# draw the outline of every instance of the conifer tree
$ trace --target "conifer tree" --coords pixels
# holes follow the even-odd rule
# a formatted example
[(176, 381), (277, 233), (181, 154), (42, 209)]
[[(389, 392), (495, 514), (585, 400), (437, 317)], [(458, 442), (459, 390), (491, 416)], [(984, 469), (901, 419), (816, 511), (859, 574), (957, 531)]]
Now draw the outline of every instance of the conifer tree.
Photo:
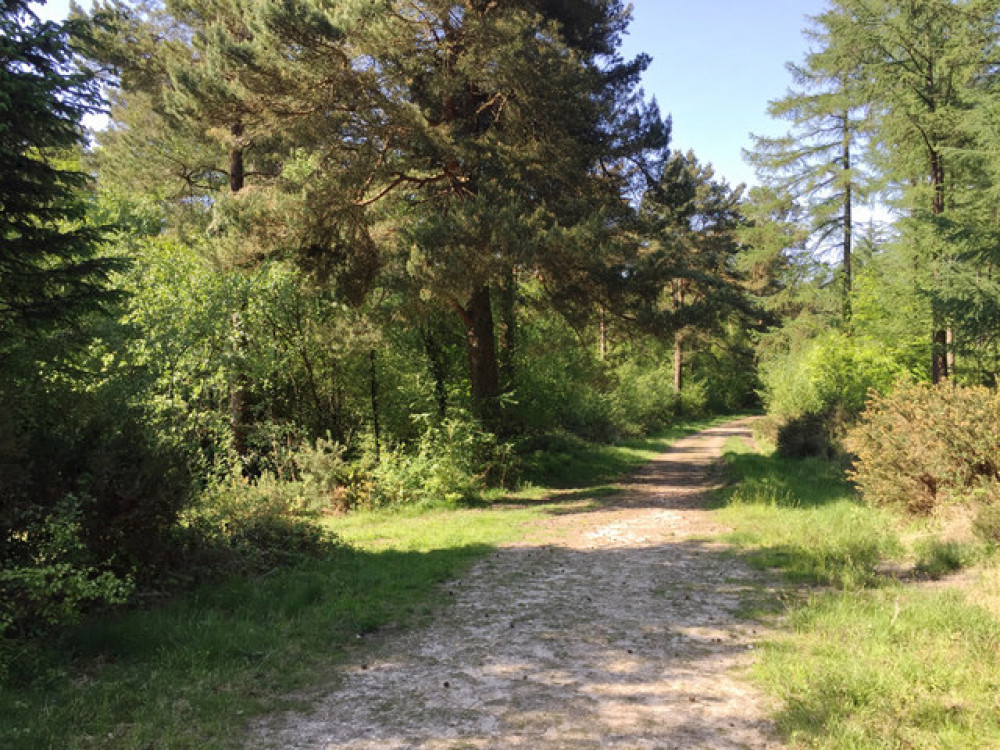
[(867, 107), (860, 90), (857, 61), (841, 53), (840, 48), (831, 44), (830, 34), (821, 19), (805, 33), (817, 47), (802, 64), (788, 64), (795, 88), (769, 104), (768, 111), (772, 117), (790, 121), (792, 128), (787, 135), (777, 138), (754, 136), (754, 148), (744, 156), (754, 167), (766, 186), (779, 193), (786, 193), (802, 204), (808, 218), (806, 227), (812, 252), (820, 256), (831, 249), (831, 243), (839, 247), (842, 282), (842, 307), (844, 321), (849, 320), (852, 279), (852, 252), (854, 241), (854, 206), (869, 191), (871, 178), (865, 172), (858, 153), (864, 144)]
[[(472, 403), (481, 416), (495, 423), (500, 384), (494, 306), (496, 293), (514, 273), (533, 273), (553, 288), (588, 272), (611, 215), (628, 213), (622, 193), (636, 176), (624, 167), (665, 146), (666, 132), (657, 114), (638, 101), (636, 85), (646, 59), (624, 62), (614, 53), (628, 17), (620, 2), (596, 0), (580, 3), (395, 2), (344, 4), (335, 18), (320, 2), (299, 1), (261, 5), (255, 40), (301, 70), (291, 78), (315, 81), (332, 69), (355, 71), (331, 85), (293, 90), (298, 102), (276, 101), (268, 107), (276, 122), (287, 122), (288, 133), (311, 134), (300, 182), (285, 185), (307, 197), (299, 243), (311, 263), (328, 267), (347, 266), (368, 255), (369, 280), (376, 272), (457, 316), (465, 327)], [(315, 64), (332, 56), (344, 56), (340, 67)]]
[(957, 261), (947, 228), (957, 216), (969, 175), (953, 155), (968, 145), (970, 136), (963, 125), (982, 78), (992, 69), (996, 46), (998, 4), (993, 0), (838, 0), (818, 20), (828, 32), (831, 54), (854, 61), (860, 74), (861, 93), (872, 114), (871, 162), (889, 183), (889, 189), (910, 216), (904, 227), (924, 273), (926, 292), (930, 297), (933, 319), (931, 373), (934, 383), (949, 377), (954, 368), (954, 329), (942, 300), (948, 295), (945, 267)]
[(98, 254), (102, 231), (84, 222), (86, 203), (82, 193), (89, 177), (71, 164), (83, 140), (81, 121), (85, 114), (98, 111), (101, 103), (91, 75), (76, 66), (67, 40), (72, 22), (61, 25), (39, 20), (26, 1), (14, 0), (0, 7), (0, 220), (0, 357), (5, 357), (29, 335), (72, 324), (81, 313), (94, 309), (109, 298), (104, 284), (113, 264)]

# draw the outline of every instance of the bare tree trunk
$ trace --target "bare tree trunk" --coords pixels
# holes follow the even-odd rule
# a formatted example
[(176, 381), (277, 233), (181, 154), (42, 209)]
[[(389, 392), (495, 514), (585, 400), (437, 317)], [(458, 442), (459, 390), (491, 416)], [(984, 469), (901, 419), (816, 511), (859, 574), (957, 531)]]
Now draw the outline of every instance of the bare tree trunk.
[(680, 393), (683, 383), (683, 333), (679, 331), (675, 333), (674, 344), (674, 357), (673, 384), (676, 392)]
[(514, 387), (516, 350), (517, 344), (517, 284), (514, 269), (509, 269), (501, 289), (500, 310), (503, 335), (503, 345), (499, 366), (501, 379), (506, 390), (510, 391)]
[(376, 462), (380, 461), (380, 430), (379, 407), (379, 387), (377, 375), (377, 355), (375, 350), (371, 349), (369, 353), (370, 396), (370, 400), (372, 415), (372, 425), (375, 444), (375, 456)]
[(456, 306), (466, 328), (466, 345), (469, 364), (472, 404), (476, 415), (491, 427), (496, 427), (499, 419), (499, 373), (496, 349), (494, 320), (492, 310), (490, 289), (487, 284), (477, 288), (465, 307)]
[(951, 378), (955, 376), (955, 332), (952, 326), (948, 325), (946, 332), (946, 355), (947, 377)]
[[(232, 448), (236, 455), (242, 457), (247, 455), (249, 427), (247, 421), (246, 414), (249, 401), (249, 379), (245, 371), (244, 358), (248, 343), (243, 327), (242, 313), (233, 313), (231, 341), (236, 354), (234, 358), (235, 368), (230, 385), (229, 411), (232, 436)], [(231, 133), (237, 141), (230, 151), (229, 186), (231, 193), (235, 194), (243, 189), (245, 183), (244, 150), (237, 142), (243, 132), (242, 122), (238, 122), (231, 127)]]
[(428, 329), (423, 329), (421, 333), (425, 349), (428, 359), (435, 386), (435, 399), (439, 418), (443, 420), (447, 413), (447, 404), (446, 369), (441, 345), (435, 338), (433, 332)]
[[(948, 354), (948, 334), (945, 323), (938, 304), (932, 300), (932, 382), (936, 384), (949, 379)], [(934, 216), (940, 216), (945, 211), (944, 171), (943, 156), (937, 151), (933, 149), (930, 153), (930, 175), (932, 190), (932, 198), (931, 211)], [(937, 271), (935, 267), (935, 276)]]
[(600, 311), (599, 336), (599, 353), (601, 361), (605, 361), (608, 353), (607, 328), (606, 323), (606, 310), (602, 307)]
[(849, 172), (851, 168), (851, 152), (850, 148), (851, 136), (848, 117), (845, 112), (843, 124), (844, 129), (842, 147), (843, 168), (847, 176), (844, 186), (843, 215), (842, 267), (844, 279), (842, 307), (842, 315), (845, 322), (849, 322), (851, 318), (852, 267), (853, 221), (853, 183)]

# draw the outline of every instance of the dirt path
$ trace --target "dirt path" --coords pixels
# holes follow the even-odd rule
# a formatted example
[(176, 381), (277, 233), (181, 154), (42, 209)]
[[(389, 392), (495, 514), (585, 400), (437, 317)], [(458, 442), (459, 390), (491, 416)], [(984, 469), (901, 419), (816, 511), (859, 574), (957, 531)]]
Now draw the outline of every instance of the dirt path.
[(701, 506), (713, 464), (728, 436), (750, 436), (746, 421), (715, 428), (683, 440), (631, 478), (622, 493), (596, 509), (557, 515), (534, 527), (525, 542), (497, 550), (451, 587), (455, 603), (443, 609), (428, 627), (388, 637), (345, 668), (344, 680), (306, 715), (286, 714), (259, 724), (249, 747), (386, 749), (393, 748), (778, 748), (763, 714), (764, 701), (737, 673), (752, 658), (753, 626), (734, 617), (743, 590), (753, 584), (755, 575), (721, 547), (702, 540), (716, 531)]

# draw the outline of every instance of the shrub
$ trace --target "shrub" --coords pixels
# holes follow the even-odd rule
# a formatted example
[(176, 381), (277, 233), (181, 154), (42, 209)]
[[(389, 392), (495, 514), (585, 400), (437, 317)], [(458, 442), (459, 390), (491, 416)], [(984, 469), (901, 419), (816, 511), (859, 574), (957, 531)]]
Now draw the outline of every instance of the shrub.
[(790, 419), (778, 428), (776, 439), (777, 451), (784, 458), (830, 457), (834, 451), (831, 435), (830, 418), (823, 414), (808, 413)]
[(4, 566), (0, 570), (0, 638), (9, 633), (36, 632), (75, 621), (86, 606), (97, 602), (121, 603), (132, 589), (131, 580), (96, 566), (81, 539), (80, 502), (71, 496), (45, 513), (37, 512), (34, 519), (22, 524), (16, 539), (5, 540)]
[(282, 481), (269, 474), (256, 480), (249, 480), (241, 476), (233, 476), (216, 482), (206, 489), (199, 501), (183, 514), (173, 548), (184, 553), (184, 559), (177, 561), (174, 572), (188, 578), (209, 577), (224, 572), (252, 574), (266, 572), (278, 566), (293, 563), (298, 559), (322, 557), (338, 544), (337, 539), (312, 520), (295, 514), (293, 507), (301, 495), (301, 482)]
[(681, 395), (674, 389), (671, 372), (658, 364), (652, 366), (634, 361), (627, 361), (615, 368), (616, 382), (611, 393), (612, 414), (619, 432), (626, 435), (642, 435), (664, 428), (674, 421), (681, 410)]
[(988, 504), (979, 508), (973, 521), (973, 531), (978, 538), (991, 545), (1000, 544), (1000, 505), (992, 504)]
[(864, 408), (867, 395), (871, 390), (881, 393), (887, 392), (905, 372), (904, 367), (874, 342), (853, 338), (839, 332), (831, 331), (802, 343), (788, 351), (766, 358), (760, 365), (763, 398), (768, 412), (782, 419), (790, 419), (810, 413), (819, 414), (841, 413), (848, 422), (854, 420)]
[(860, 423), (850, 433), (845, 444), (857, 457), (851, 478), (871, 502), (902, 507), (913, 513), (929, 513), (941, 504), (968, 501), (984, 504), (1000, 503), (1000, 394), (982, 387), (962, 388), (945, 384), (940, 386), (916, 385), (901, 386), (890, 396), (873, 395)]
[(851, 337), (836, 331), (829, 331), (777, 355), (772, 355), (761, 362), (762, 395), (768, 412), (778, 424), (777, 443), (784, 456), (829, 456), (836, 452), (848, 427), (855, 422), (863, 410), (867, 393), (871, 391), (887, 393), (899, 377), (905, 375), (905, 368), (874, 342)]
[(391, 507), (409, 504), (430, 505), (454, 505), (476, 501), (488, 482), (504, 483), (511, 469), (512, 449), (508, 444), (498, 442), (495, 436), (481, 427), (478, 422), (465, 413), (432, 424), (426, 414), (417, 418), (428, 423), (424, 433), (415, 446), (398, 446), (384, 450), (378, 462), (372, 462), (369, 454), (369, 505), (377, 507)]

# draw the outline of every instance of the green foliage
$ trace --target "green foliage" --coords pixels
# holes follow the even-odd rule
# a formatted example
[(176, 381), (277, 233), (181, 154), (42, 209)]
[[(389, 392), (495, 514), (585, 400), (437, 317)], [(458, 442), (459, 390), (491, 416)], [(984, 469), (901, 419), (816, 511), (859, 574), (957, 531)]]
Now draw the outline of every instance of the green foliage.
[(501, 483), (509, 477), (511, 466), (511, 447), (500, 443), (493, 434), (484, 430), (479, 423), (467, 414), (448, 418), (436, 424), (426, 418), (427, 428), (414, 447), (401, 446), (385, 451), (369, 471), (370, 480), (366, 502), (369, 507), (396, 507), (411, 504), (427, 507), (453, 507), (479, 500), (488, 478)]
[(777, 432), (776, 445), (778, 454), (785, 458), (800, 458), (815, 457), (830, 458), (834, 451), (831, 439), (831, 430), (830, 417), (824, 414), (806, 413), (800, 416), (792, 417), (780, 425)]
[[(1000, 727), (995, 714), (1000, 627), (992, 614), (970, 603), (961, 591), (903, 585), (880, 571), (881, 563), (900, 562), (905, 550), (896, 537), (906, 519), (888, 510), (858, 503), (837, 466), (822, 460), (795, 460), (749, 454), (742, 446), (725, 457), (741, 484), (725, 492), (719, 520), (734, 529), (731, 539), (759, 566), (782, 570), (790, 579), (834, 586), (841, 590), (781, 591), (780, 616), (758, 654), (753, 670), (754, 679), (781, 702), (775, 718), (780, 733), (791, 744), (818, 748), (921, 747), (983, 747), (1000, 741)], [(916, 546), (919, 566), (927, 573), (941, 574), (975, 561), (982, 552), (974, 546), (925, 536)], [(765, 612), (774, 614), (775, 596), (768, 586)]]
[(1000, 505), (996, 504), (984, 504), (977, 509), (973, 522), (973, 530), (976, 536), (982, 541), (991, 545), (995, 545), (1000, 544)]
[[(0, 573), (0, 643), (6, 635), (43, 632), (55, 626), (64, 626), (78, 620), (84, 608), (95, 603), (122, 603), (133, 587), (130, 580), (91, 564), (92, 557), (81, 539), (81, 501), (67, 496), (59, 505), (45, 512), (38, 508), (34, 520), (23, 523), (18, 530), (26, 555), (15, 559), (6, 558)], [(0, 674), (4, 671), (3, 649), (0, 649)]]
[(74, 152), (82, 143), (81, 118), (100, 107), (94, 77), (76, 66), (67, 40), (73, 21), (63, 25), (40, 21), (25, 0), (13, 0), (0, 7), (0, 129), (0, 241), (0, 361), (6, 364), (14, 349), (26, 345), (28, 339), (73, 325), (85, 312), (97, 310), (114, 296), (107, 289), (107, 276), (118, 264), (99, 253), (103, 230), (85, 222), (87, 205), (84, 190), (89, 176), (74, 162)]
[(814, 456), (830, 456), (838, 451), (845, 429), (856, 420), (863, 410), (869, 393), (887, 393), (896, 381), (907, 372), (894, 355), (873, 341), (831, 330), (762, 356), (760, 371), (763, 398), (769, 414), (777, 426), (777, 444), (782, 455), (791, 457)]
[(934, 747), (965, 748), (989, 747), (1000, 742), (1000, 728), (994, 707), (997, 684), (1000, 627), (989, 612), (967, 603), (960, 592), (890, 588), (880, 590), (816, 595), (790, 610), (788, 628), (774, 637), (761, 652), (753, 675), (784, 703), (776, 718), (780, 732), (792, 742), (815, 748)]
[[(674, 388), (670, 371), (664, 361), (631, 359), (621, 363), (614, 371), (616, 386), (611, 393), (610, 406), (612, 417), (622, 434), (634, 437), (659, 431), (673, 423), (681, 412), (684, 393), (679, 394)], [(699, 396), (704, 397), (703, 389), (694, 384), (686, 392), (690, 406), (699, 410), (688, 416), (701, 416), (705, 403), (696, 403)]]
[(928, 539), (922, 541), (915, 546), (917, 557), (915, 569), (919, 572), (935, 578), (969, 567), (978, 558), (978, 551), (971, 545), (953, 540)]
[(748, 453), (744, 447), (726, 453), (727, 464), (739, 479), (739, 484), (724, 494), (719, 515), (733, 530), (730, 538), (736, 545), (749, 551), (751, 561), (763, 568), (780, 568), (791, 580), (855, 589), (878, 582), (877, 564), (901, 550), (890, 514), (860, 505), (836, 465), (817, 459), (798, 460)]
[(929, 513), (941, 505), (963, 502), (994, 504), (1000, 502), (1000, 397), (995, 391), (975, 387), (965, 388), (947, 385), (942, 386), (912, 385), (901, 386), (889, 396), (873, 396), (861, 422), (850, 433), (845, 445), (858, 457), (850, 475), (869, 502), (905, 508), (912, 513)]
[(232, 573), (255, 575), (301, 563), (305, 560), (325, 557), (337, 546), (337, 539), (308, 519), (296, 514), (297, 507), (305, 499), (315, 499), (296, 482), (277, 481), (269, 474), (255, 480), (233, 477), (212, 483), (182, 516), (177, 535), (188, 559), (176, 566), (176, 573), (183, 577), (218, 578), (221, 574)]
[(863, 411), (869, 391), (886, 393), (905, 371), (901, 364), (877, 342), (830, 331), (783, 352), (771, 356), (760, 364), (763, 396), (768, 412), (780, 418), (790, 418), (810, 414), (836, 414), (846, 421), (854, 420)]

